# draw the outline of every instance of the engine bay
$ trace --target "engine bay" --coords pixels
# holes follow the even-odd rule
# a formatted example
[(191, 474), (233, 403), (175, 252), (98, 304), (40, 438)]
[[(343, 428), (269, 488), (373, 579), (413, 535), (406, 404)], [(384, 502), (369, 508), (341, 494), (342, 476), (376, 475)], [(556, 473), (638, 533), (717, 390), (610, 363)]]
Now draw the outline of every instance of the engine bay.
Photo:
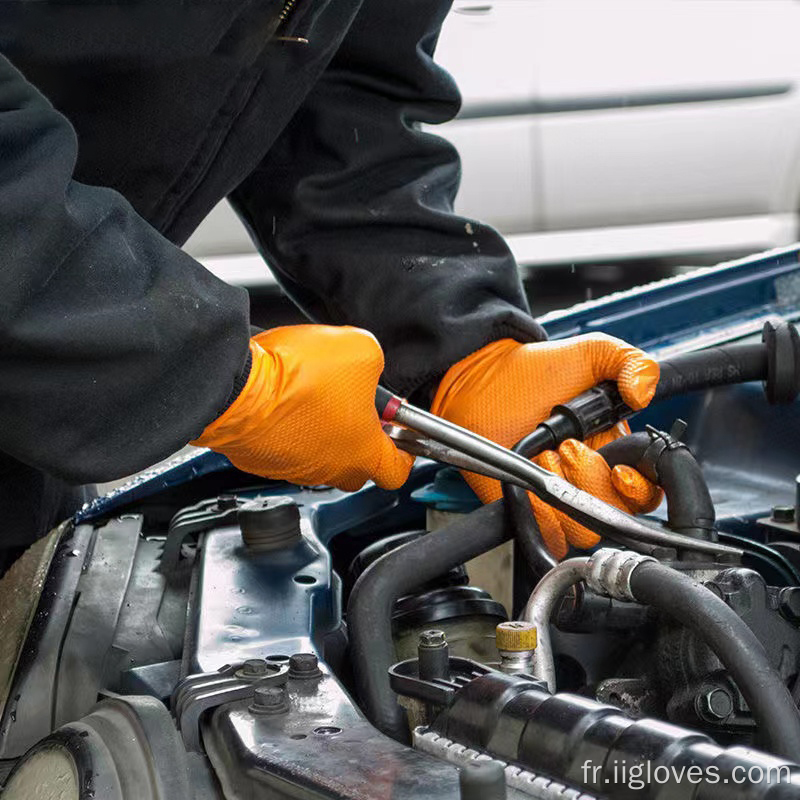
[[(686, 550), (664, 541), (622, 544), (607, 537), (595, 551), (574, 551), (558, 564), (529, 557), (506, 500), (482, 507), (455, 469), (420, 458), (404, 488), (389, 492), (370, 485), (357, 492), (271, 483), (239, 472), (211, 451), (191, 454), (96, 500), (29, 550), (0, 581), (0, 621), (7, 634), (0, 660), (0, 784), (9, 800), (32, 797), (45, 786), (62, 798), (124, 800), (254, 798), (498, 800), (502, 798), (800, 798), (800, 419), (797, 403), (771, 404), (761, 383), (748, 382), (673, 395), (631, 418), (633, 432), (605, 454), (609, 463), (648, 462), (668, 498), (646, 521), (654, 530), (692, 536), (703, 545)], [(666, 355), (759, 340), (765, 318), (786, 324), (796, 312), (797, 252), (793, 249), (583, 307), (550, 319), (552, 336), (601, 326)], [(671, 311), (672, 329), (657, 318)]]

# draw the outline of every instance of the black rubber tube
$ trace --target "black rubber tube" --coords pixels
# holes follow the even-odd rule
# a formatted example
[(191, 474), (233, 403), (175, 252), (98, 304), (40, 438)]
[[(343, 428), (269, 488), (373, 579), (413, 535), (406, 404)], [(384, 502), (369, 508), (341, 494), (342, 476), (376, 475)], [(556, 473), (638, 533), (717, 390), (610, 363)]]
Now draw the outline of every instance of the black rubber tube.
[(445, 572), (511, 539), (502, 503), (496, 502), (466, 515), (447, 526), (391, 551), (369, 566), (356, 582), (349, 599), (347, 621), (350, 643), (350, 660), (353, 667), (356, 690), (362, 708), (369, 720), (382, 732), (400, 741), (408, 741), (409, 732), (405, 716), (389, 683), (388, 669), (396, 660), (391, 621), (395, 601)]
[(766, 380), (768, 375), (768, 354), (765, 345), (761, 342), (749, 344), (732, 344), (678, 355), (660, 362), (661, 374), (656, 392), (652, 402), (663, 400), (673, 396), (725, 385), (738, 384), (753, 381)]
[(775, 754), (796, 761), (800, 758), (800, 716), (789, 691), (769, 661), (762, 645), (744, 621), (718, 596), (683, 573), (656, 562), (647, 562), (636, 568), (630, 578), (631, 591), (637, 601), (650, 605), (691, 630), (710, 647), (737, 684), (750, 709), (765, 747)]
[[(690, 450), (682, 445), (675, 448), (663, 446), (665, 439), (653, 439), (645, 431), (623, 437), (609, 443), (598, 451), (611, 466), (626, 465), (637, 469), (663, 488), (667, 499), (668, 513), (668, 527), (673, 531), (709, 540), (716, 540), (715, 524), (715, 509), (702, 470)], [(656, 448), (661, 443), (661, 449)]]
[(512, 532), (516, 543), (524, 560), (532, 571), (535, 579), (539, 579), (551, 569), (556, 566), (558, 562), (545, 545), (527, 493), (523, 488), (504, 482), (502, 486), (504, 505), (509, 527)]
[[(717, 387), (767, 379), (769, 371), (768, 349), (761, 343), (749, 344), (735, 344), (682, 354), (660, 362), (660, 379), (651, 404), (674, 396)], [(623, 403), (613, 382), (605, 382), (597, 389), (607, 385), (605, 403), (595, 394), (593, 399), (601, 403), (591, 402), (586, 405), (586, 398), (591, 398), (595, 389), (582, 394), (565, 404), (565, 408), (572, 408), (574, 413), (585, 414), (589, 411), (589, 418), (583, 417), (583, 423), (591, 421), (594, 427), (587, 435), (609, 428), (618, 421), (632, 416), (635, 412)], [(517, 444), (514, 450), (532, 459), (547, 449), (556, 449), (566, 438), (584, 438), (579, 432), (582, 426), (576, 425), (569, 415), (556, 412)]]

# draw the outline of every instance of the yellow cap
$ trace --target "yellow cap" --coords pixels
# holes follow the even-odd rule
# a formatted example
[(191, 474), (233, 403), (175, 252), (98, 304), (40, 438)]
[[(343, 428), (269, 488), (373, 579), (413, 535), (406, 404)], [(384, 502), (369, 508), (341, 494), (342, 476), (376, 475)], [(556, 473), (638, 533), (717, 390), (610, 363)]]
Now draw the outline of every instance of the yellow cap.
[(537, 647), (537, 629), (532, 623), (518, 621), (511, 621), (499, 624), (496, 629), (496, 645), (498, 650), (509, 652), (519, 652), (533, 650)]

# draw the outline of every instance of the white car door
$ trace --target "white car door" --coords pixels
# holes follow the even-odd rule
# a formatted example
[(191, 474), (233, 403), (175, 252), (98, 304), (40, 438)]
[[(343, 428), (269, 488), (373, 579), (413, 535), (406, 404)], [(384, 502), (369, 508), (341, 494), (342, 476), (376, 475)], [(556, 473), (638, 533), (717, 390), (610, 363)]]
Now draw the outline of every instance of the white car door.
[(531, 50), (538, 82), (540, 160), (535, 177), (543, 199), (543, 230), (554, 231), (712, 219), (737, 219), (794, 212), (798, 206), (798, 146), (800, 142), (800, 110), (796, 83), (800, 74), (800, 4), (792, 0), (652, 0), (585, 2), (566, 0), (518, 0), (537, 9)]
[(461, 156), (463, 176), (456, 207), (459, 212), (496, 226), (505, 233), (528, 232), (542, 224), (533, 189), (536, 116), (533, 112), (535, 81), (531, 42), (536, 7), (530, 0), (455, 0), (452, 11), (444, 24), (435, 59), (455, 77), (463, 97), (462, 111), (456, 120), (430, 130), (453, 141)]

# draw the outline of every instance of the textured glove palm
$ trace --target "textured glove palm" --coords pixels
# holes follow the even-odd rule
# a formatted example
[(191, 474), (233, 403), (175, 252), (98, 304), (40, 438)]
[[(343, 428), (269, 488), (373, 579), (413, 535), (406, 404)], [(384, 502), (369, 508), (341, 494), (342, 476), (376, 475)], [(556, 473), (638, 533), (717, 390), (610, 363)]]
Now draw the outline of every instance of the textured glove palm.
[(300, 325), (273, 329), (251, 339), (252, 368), (247, 383), (233, 404), (191, 444), (209, 447), (226, 455), (236, 467), (251, 473), (301, 484), (329, 484), (352, 492), (371, 479), (384, 488), (397, 488), (405, 482), (414, 459), (399, 450), (382, 430), (375, 407), (375, 393), (384, 362), (380, 345), (370, 333), (356, 328), (315, 325)]
[[(602, 334), (592, 334), (559, 341), (523, 345), (510, 339), (495, 341), (452, 366), (441, 382), (432, 405), (433, 413), (472, 430), (506, 447), (511, 447), (550, 415), (553, 408), (604, 380), (616, 380), (623, 399), (634, 409), (644, 408), (652, 398), (659, 376), (658, 364), (641, 351), (621, 341)], [(631, 468), (619, 465), (612, 470), (594, 450), (630, 431), (623, 422), (614, 430), (593, 437), (585, 444), (572, 440), (565, 442), (557, 452), (547, 452), (535, 459), (537, 463), (605, 501), (631, 513), (645, 512), (657, 506), (661, 498), (660, 490)], [(558, 558), (565, 556), (569, 544), (584, 548), (596, 545), (599, 537), (530, 494), (536, 518), (548, 548)], [(490, 502), (502, 496), (499, 482), (466, 472), (466, 478), (483, 502)]]

